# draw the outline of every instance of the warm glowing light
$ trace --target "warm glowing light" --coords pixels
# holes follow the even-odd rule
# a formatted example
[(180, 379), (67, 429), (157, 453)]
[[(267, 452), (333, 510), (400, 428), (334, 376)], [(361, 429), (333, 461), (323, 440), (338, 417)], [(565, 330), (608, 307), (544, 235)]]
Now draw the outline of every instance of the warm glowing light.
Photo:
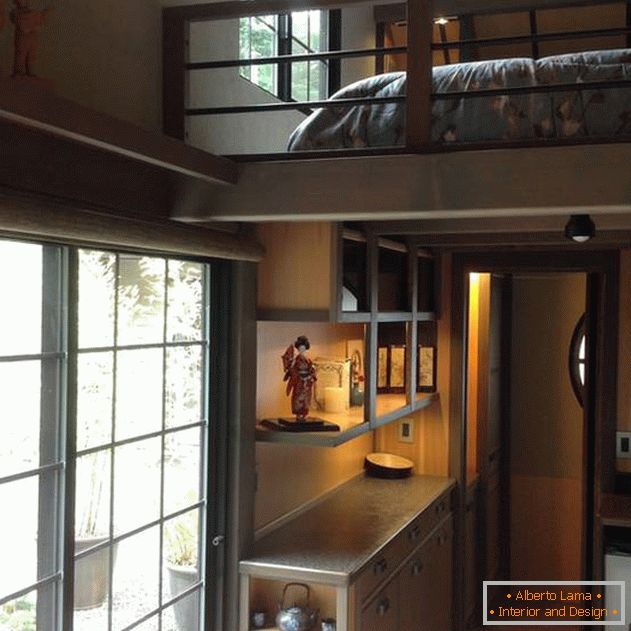
[(438, 25), (447, 25), (449, 21), (448, 18), (442, 17), (438, 17), (440, 18), (435, 18), (434, 23)]
[(472, 272), (469, 276), (470, 282), (472, 284), (477, 283), (479, 282), (480, 274), (476, 272)]

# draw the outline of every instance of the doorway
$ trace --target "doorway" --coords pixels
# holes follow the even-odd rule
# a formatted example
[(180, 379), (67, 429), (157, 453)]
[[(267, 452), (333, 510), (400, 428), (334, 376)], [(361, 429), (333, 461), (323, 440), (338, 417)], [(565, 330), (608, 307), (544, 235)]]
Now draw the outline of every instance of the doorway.
[[(537, 254), (517, 253), (454, 256), (454, 305), (464, 305), (452, 318), (452, 333), (462, 341), (452, 347), (452, 359), (462, 360), (453, 366), (452, 430), (460, 432), (460, 445), (452, 450), (452, 472), (460, 477), (462, 567), (456, 569), (464, 593), (458, 629), (475, 629), (481, 627), (481, 580), (587, 580), (600, 577), (600, 529), (594, 519), (594, 505), (605, 478), (597, 456), (602, 449), (602, 439), (596, 440), (596, 427), (603, 428), (608, 403), (598, 393), (615, 386), (615, 371), (601, 370), (604, 356), (610, 364), (615, 358), (615, 336), (600, 326), (608, 303), (613, 314), (616, 295), (610, 292), (617, 279), (616, 257), (591, 255), (582, 258), (577, 251), (564, 259), (549, 252)], [(572, 383), (571, 349), (582, 341), (583, 359), (574, 372), (583, 376), (583, 400), (579, 402)], [(585, 313), (582, 331), (588, 336), (578, 336), (578, 325)], [(618, 322), (608, 323), (613, 332)], [(608, 348), (614, 355), (602, 355)]]

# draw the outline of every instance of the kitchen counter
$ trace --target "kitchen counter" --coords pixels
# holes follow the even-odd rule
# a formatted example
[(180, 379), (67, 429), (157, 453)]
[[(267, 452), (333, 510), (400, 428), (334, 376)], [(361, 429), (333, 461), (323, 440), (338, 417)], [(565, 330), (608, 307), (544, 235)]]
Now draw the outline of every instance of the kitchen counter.
[(411, 521), (433, 502), (456, 484), (452, 478), (420, 475), (401, 480), (385, 480), (362, 476), (344, 485), (321, 502), (256, 542), (247, 558), (240, 562), (240, 574), (260, 577), (323, 582), (339, 586), (348, 585), (367, 562), (406, 527)]

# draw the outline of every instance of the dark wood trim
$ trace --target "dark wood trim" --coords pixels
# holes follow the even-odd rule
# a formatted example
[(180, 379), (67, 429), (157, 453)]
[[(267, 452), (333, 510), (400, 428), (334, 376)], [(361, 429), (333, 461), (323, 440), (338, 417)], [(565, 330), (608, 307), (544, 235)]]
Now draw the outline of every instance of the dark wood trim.
[(465, 344), (468, 326), (467, 310), (468, 300), (468, 286), (461, 268), (461, 263), (452, 256), (451, 271), (452, 285), (451, 298), (450, 345), (449, 448), (449, 475), (457, 480), (455, 513), (454, 517), (454, 586), (453, 618), (455, 631), (464, 631), (466, 616), (464, 602), (466, 576), (465, 571), (466, 539), (467, 463), (466, 424), (462, 420), (466, 412), (466, 378), (464, 373), (467, 363), (467, 349)]
[(184, 113), (186, 101), (186, 78), (185, 65), (188, 59), (188, 35), (189, 25), (179, 14), (163, 10), (162, 19), (162, 62), (163, 66), (162, 89), (163, 113), (163, 132), (169, 136), (184, 141), (186, 137), (185, 120)]
[[(375, 38), (376, 48), (385, 48), (385, 23), (377, 21), (376, 25)], [(385, 60), (384, 56), (377, 56), (375, 59), (375, 74), (378, 75), (385, 73)], [(406, 49), (407, 52), (407, 46)]]
[(97, 149), (106, 153), (125, 157), (140, 163), (152, 165), (173, 172), (212, 183), (236, 183), (238, 176), (237, 168), (231, 161), (188, 146), (181, 142), (158, 133), (151, 132), (133, 124), (82, 106), (74, 102), (30, 86), (7, 81), (0, 82), (0, 121), (27, 128), (41, 134), (51, 135), (61, 140)]
[(532, 52), (532, 56), (535, 60), (539, 58), (539, 41), (537, 36), (538, 34), (537, 15), (535, 10), (531, 10), (529, 13), (529, 21), (531, 38)]
[[(457, 248), (463, 246), (471, 247), (486, 246), (504, 247), (509, 246), (556, 246), (565, 249), (584, 250), (599, 249), (603, 247), (619, 247), (625, 245), (631, 245), (631, 230), (597, 230), (596, 236), (586, 244), (577, 244), (567, 239), (560, 228), (560, 231), (504, 232), (458, 233), (432, 234), (425, 234), (416, 238), (418, 244), (427, 246)], [(417, 232), (422, 231), (422, 226), (417, 226)]]
[[(312, 9), (341, 9), (366, 2), (366, 0), (245, 0), (229, 1), (177, 6), (164, 8), (163, 11), (190, 21), (198, 21), (233, 18)], [(507, 13), (528, 11), (532, 9), (547, 9), (574, 6), (586, 6), (611, 4), (611, 0), (434, 0), (435, 15), (480, 15), (492, 13)]]
[(256, 297), (256, 267), (250, 263), (232, 263), (227, 275), (229, 303), (225, 306), (226, 326), (221, 332), (230, 341), (226, 348), (228, 369), (222, 376), (229, 385), (227, 407), (227, 521), (225, 549), (225, 591), (216, 595), (222, 599), (225, 607), (223, 623), (218, 629), (238, 629), (239, 578), (238, 564), (254, 541), (254, 510), (256, 490), (256, 372), (251, 363), (257, 352)]
[(433, 83), (432, 69), (433, 65), (431, 45), (433, 36), (433, 13), (432, 0), (408, 0), (408, 17), (407, 21), (408, 43), (406, 97), (406, 147), (413, 152), (420, 149), (431, 140), (432, 87)]
[(630, 33), (626, 36), (626, 47), (631, 49), (631, 1), (627, 0), (626, 5), (626, 26), (630, 29)]
[[(331, 51), (340, 51), (342, 48), (342, 12), (338, 9), (329, 10), (329, 39), (328, 46)], [(328, 65), (328, 91), (327, 93), (329, 97), (341, 88), (341, 62), (339, 59), (331, 58)]]
[(501, 457), (500, 464), (500, 495), (502, 499), (500, 513), (500, 532), (504, 532), (500, 544), (500, 575), (508, 580), (510, 576), (510, 552), (511, 548), (510, 525), (510, 510), (511, 506), (510, 489), (510, 462), (511, 450), (510, 429), (511, 395), (512, 322), (513, 304), (513, 288), (512, 279), (508, 274), (501, 278), (502, 288), (501, 321), (501, 334), (502, 338), (501, 357), (502, 374), (500, 378), (501, 384), (500, 415), (501, 413), (500, 430)]
[(401, 22), (405, 21), (407, 18), (407, 2), (402, 2), (400, 3), (392, 4), (376, 5), (373, 10), (374, 19), (377, 24), (381, 24)]
[(14, 193), (9, 195), (0, 192), (0, 232), (6, 236), (41, 239), (50, 242), (88, 246), (120, 248), (206, 258), (212, 257), (236, 260), (260, 261), (265, 250), (255, 240), (243, 233), (231, 234), (165, 219), (116, 216), (88, 208), (69, 207), (50, 200), (21, 196)]

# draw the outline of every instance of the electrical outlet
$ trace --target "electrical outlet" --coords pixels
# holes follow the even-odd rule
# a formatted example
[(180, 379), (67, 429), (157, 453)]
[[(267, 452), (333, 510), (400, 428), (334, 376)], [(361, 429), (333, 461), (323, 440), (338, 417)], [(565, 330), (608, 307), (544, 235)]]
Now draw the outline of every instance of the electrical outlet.
[(398, 441), (406, 443), (414, 443), (414, 423), (413, 419), (409, 418), (402, 418), (398, 423)]
[(616, 457), (619, 458), (631, 459), (631, 432), (618, 431), (616, 434)]

